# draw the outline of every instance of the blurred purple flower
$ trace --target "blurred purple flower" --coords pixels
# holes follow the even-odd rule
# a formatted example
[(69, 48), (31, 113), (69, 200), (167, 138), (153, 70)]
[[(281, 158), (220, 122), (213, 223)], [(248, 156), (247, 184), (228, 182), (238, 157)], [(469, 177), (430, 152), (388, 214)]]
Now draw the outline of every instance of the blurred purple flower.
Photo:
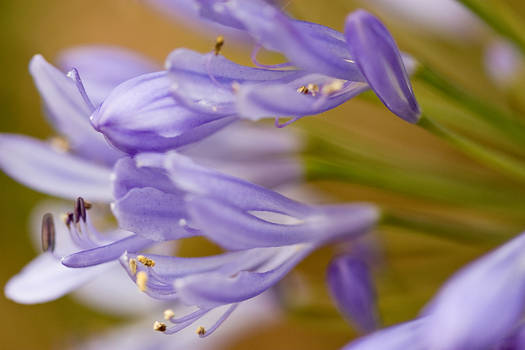
[(445, 350), (474, 349), (478, 350), (505, 349), (521, 349), (523, 338), (521, 321), (525, 310), (525, 273), (523, 255), (525, 244), (525, 233), (523, 233), (497, 249), (460, 270), (445, 284), (423, 311), (419, 319), (373, 333), (348, 345), (344, 350), (357, 350), (374, 349), (374, 345), (383, 349), (426, 349)]
[[(255, 39), (258, 44), (270, 50), (284, 54), (299, 70), (274, 70), (243, 67), (211, 54), (199, 57), (187, 51), (176, 51), (168, 58), (167, 67), (171, 71), (177, 86), (174, 92), (176, 98), (188, 101), (189, 108), (196, 102), (196, 107), (204, 106), (208, 109), (235, 111), (244, 117), (254, 119), (272, 116), (293, 116), (295, 120), (303, 116), (320, 113), (335, 107), (371, 87), (392, 112), (409, 122), (417, 122), (420, 112), (409, 82), (405, 66), (409, 72), (413, 70), (414, 63), (411, 58), (400, 53), (392, 37), (378, 19), (361, 10), (349, 15), (346, 26), (345, 35), (322, 25), (292, 19), (275, 7), (260, 0), (247, 1), (229, 0), (207, 2), (200, 12), (202, 18), (245, 31)], [(211, 82), (215, 82), (221, 94), (214, 94), (206, 90), (197, 89), (194, 81), (187, 78), (199, 75), (202, 82), (198, 85), (212, 87)]]
[(490, 44), (485, 50), (484, 61), (485, 69), (489, 77), (498, 85), (504, 88), (507, 88), (517, 81), (520, 75), (524, 70), (523, 58), (518, 49), (508, 42), (503, 40), (497, 40)]
[(360, 331), (368, 333), (376, 329), (378, 325), (378, 317), (376, 307), (376, 295), (368, 265), (364, 261), (349, 254), (345, 254), (337, 257), (332, 260), (327, 271), (327, 282), (331, 293), (340, 311), (344, 314), (347, 319), (355, 324)]

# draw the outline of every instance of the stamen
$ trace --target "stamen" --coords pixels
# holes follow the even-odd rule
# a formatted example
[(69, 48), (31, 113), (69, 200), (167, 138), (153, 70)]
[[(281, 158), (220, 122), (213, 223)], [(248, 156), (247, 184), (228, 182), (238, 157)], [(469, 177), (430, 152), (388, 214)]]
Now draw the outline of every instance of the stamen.
[(344, 82), (343, 80), (335, 79), (329, 83), (322, 86), (321, 91), (322, 94), (326, 96), (338, 91), (340, 91), (344, 86)]
[(292, 118), (284, 123), (281, 124), (279, 121), (279, 117), (276, 117), (275, 120), (274, 125), (278, 128), (282, 128), (287, 126), (291, 124), (301, 118), (298, 116), (293, 118)]
[(138, 255), (137, 258), (138, 261), (147, 267), (154, 267), (155, 265), (155, 261), (142, 255)]
[(309, 91), (307, 87), (303, 85), (304, 86), (299, 87), (296, 91), (299, 93), (304, 94), (308, 94)]
[(203, 326), (199, 326), (196, 331), (197, 334), (202, 337), (203, 336), (206, 334), (206, 330)]
[(252, 51), (251, 56), (251, 60), (254, 65), (261, 68), (268, 68), (272, 69), (283, 68), (292, 66), (292, 62), (286, 62), (278, 64), (270, 65), (263, 64), (258, 61), (257, 58), (258, 53), (262, 47), (260, 44), (257, 44)]
[(92, 102), (88, 96), (86, 92), (79, 74), (76, 68), (74, 68), (66, 74), (66, 75), (74, 81), (79, 92), (86, 105), (90, 111), (90, 112), (94, 112), (96, 108), (95, 107)]
[(84, 200), (82, 197), (78, 197), (75, 203), (74, 213), (74, 217), (75, 223), (78, 223), (81, 218), (83, 222), (86, 222), (86, 205)]
[(180, 220), (179, 218), (178, 224), (180, 227), (184, 227), (187, 226), (187, 222), (186, 219), (182, 218)]
[(71, 149), (69, 143), (66, 139), (62, 137), (56, 136), (57, 137), (52, 137), (49, 142), (54, 149), (63, 152), (67, 152)]
[(311, 94), (313, 96), (314, 96), (319, 92), (319, 88), (317, 84), (309, 83), (307, 86), (307, 88)]
[(222, 35), (218, 35), (220, 36), (217, 36), (216, 41), (214, 48), (214, 53), (216, 56), (219, 55), (220, 52), (224, 44), (224, 38)]
[(168, 321), (175, 316), (174, 311), (170, 309), (168, 309), (164, 311), (163, 314), (164, 319)]
[(137, 261), (133, 258), (129, 260), (128, 264), (129, 264), (130, 271), (134, 276), (137, 272)]
[(138, 287), (140, 291), (145, 292), (147, 288), (147, 285), (148, 277), (147, 273), (143, 271), (139, 271), (136, 276), (136, 282)]
[(55, 238), (56, 234), (54, 222), (52, 214), (47, 213), (43, 216), (42, 221), (41, 236), (42, 248), (44, 252), (48, 251), (53, 252), (55, 248)]
[(161, 322), (155, 321), (153, 324), (153, 329), (156, 331), (163, 332), (167, 330), (166, 324), (165, 324)]
[(69, 229), (74, 220), (74, 217), (72, 212), (68, 212), (64, 214), (63, 214), (62, 218), (64, 222), (64, 223), (67, 227)]
[(208, 336), (215, 332), (219, 327), (233, 312), (237, 308), (238, 304), (232, 304), (216, 322), (207, 332), (203, 327), (199, 327), (199, 329), (202, 328), (204, 332), (202, 334), (197, 331), (197, 332), (201, 338), (202, 337)]

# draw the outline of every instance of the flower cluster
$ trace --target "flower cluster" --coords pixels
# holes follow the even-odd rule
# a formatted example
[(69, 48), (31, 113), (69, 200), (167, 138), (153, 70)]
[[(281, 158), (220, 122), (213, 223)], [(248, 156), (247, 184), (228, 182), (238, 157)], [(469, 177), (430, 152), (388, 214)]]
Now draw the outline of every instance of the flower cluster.
[[(163, 303), (186, 307), (164, 310), (164, 322), (154, 322), (154, 329), (166, 334), (177, 333), (205, 319), (211, 324), (195, 328), (201, 338), (212, 334), (240, 305), (272, 288), (311, 253), (328, 244), (357, 239), (373, 229), (381, 218), (379, 207), (368, 203), (318, 205), (302, 203), (279, 193), (279, 185), (300, 181), (305, 171), (297, 155), (305, 145), (300, 135), (291, 130), (279, 130), (253, 121), (269, 117), (275, 118), (275, 126), (283, 127), (303, 117), (318, 114), (334, 108), (370, 89), (393, 114), (410, 123), (419, 123), (422, 114), (409, 79), (418, 66), (411, 56), (401, 52), (382, 21), (362, 9), (348, 14), (342, 33), (318, 24), (293, 19), (276, 6), (262, 0), (150, 1), (156, 5), (173, 11), (184, 9), (209, 26), (243, 34), (255, 42), (254, 67), (240, 65), (220, 55), (225, 37), (219, 36), (212, 52), (202, 54), (181, 47), (168, 55), (163, 69), (136, 53), (109, 47), (80, 47), (63, 52), (57, 68), (36, 54), (29, 67), (44, 104), (46, 115), (58, 135), (47, 142), (10, 134), (0, 135), (0, 167), (14, 179), (36, 190), (75, 201), (71, 211), (43, 215), (41, 235), (43, 253), (8, 282), (5, 295), (20, 303), (37, 303), (55, 299), (114, 269), (128, 276), (144, 294)], [(522, 257), (523, 237), (519, 237), (461, 271), (442, 290), (416, 320), (371, 334), (344, 349), (490, 349), (519, 340), (525, 283)], [(343, 254), (333, 259), (327, 270), (328, 287), (341, 312), (364, 333), (374, 332), (380, 325), (368, 263), (354, 255)], [(178, 257), (172, 243), (198, 235), (221, 247), (221, 254), (197, 257)], [(255, 57), (261, 47), (281, 54), (289, 61), (272, 66), (260, 64)], [(469, 293), (476, 288), (484, 289), (474, 296)], [(114, 286), (114, 298), (123, 286)], [(281, 124), (279, 118), (291, 118)]]

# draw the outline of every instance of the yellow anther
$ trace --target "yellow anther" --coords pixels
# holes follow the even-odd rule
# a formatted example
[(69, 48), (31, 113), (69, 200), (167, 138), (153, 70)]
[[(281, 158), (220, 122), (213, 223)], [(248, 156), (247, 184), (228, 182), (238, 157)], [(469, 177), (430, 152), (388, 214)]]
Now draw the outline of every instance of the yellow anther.
[(167, 327), (166, 324), (161, 322), (155, 321), (153, 324), (153, 329), (156, 331), (162, 332), (166, 331)]
[(130, 271), (134, 276), (137, 272), (137, 261), (133, 258), (129, 260), (128, 264), (129, 264)]
[(154, 267), (155, 265), (155, 261), (142, 255), (138, 255), (137, 258), (138, 261), (147, 267)]
[(217, 36), (216, 41), (214, 48), (214, 54), (218, 56), (224, 44), (224, 38), (222, 35), (218, 35), (220, 36)]
[(327, 84), (323, 85), (321, 89), (321, 93), (324, 95), (329, 95), (342, 89), (344, 85), (344, 81), (342, 80), (336, 79)]
[(308, 92), (309, 92), (307, 87), (306, 86), (303, 86), (299, 87), (296, 91), (299, 93), (304, 94), (308, 94)]
[(168, 309), (163, 312), (164, 319), (168, 321), (169, 320), (175, 316), (174, 311), (170, 309)]
[(69, 142), (65, 138), (57, 136), (51, 138), (50, 141), (51, 146), (55, 149), (62, 152), (67, 152), (70, 150), (70, 146)]
[(196, 331), (196, 333), (200, 336), (204, 336), (206, 334), (206, 330), (203, 326), (199, 326)]
[(147, 287), (148, 276), (146, 272), (143, 271), (139, 271), (136, 276), (136, 283), (140, 291), (145, 292)]
[(309, 83), (307, 86), (307, 90), (309, 91), (312, 96), (314, 96), (319, 92), (319, 88), (317, 84)]

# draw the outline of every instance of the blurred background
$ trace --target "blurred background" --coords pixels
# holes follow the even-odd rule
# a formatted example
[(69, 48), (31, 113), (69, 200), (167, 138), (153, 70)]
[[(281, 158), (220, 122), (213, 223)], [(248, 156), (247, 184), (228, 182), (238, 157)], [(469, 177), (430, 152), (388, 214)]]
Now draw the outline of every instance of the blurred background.
[[(457, 177), (467, 181), (473, 176), (510, 188), (517, 188), (515, 197), (510, 196), (508, 207), (498, 208), (495, 203), (475, 206), (429, 200), (415, 195), (392, 191), (379, 180), (372, 184), (353, 181), (344, 184), (325, 181), (312, 181), (307, 186), (335, 200), (367, 200), (402, 212), (437, 215), (471, 227), (479, 227), (496, 232), (492, 237), (458, 236), (446, 230), (435, 230), (429, 234), (416, 229), (382, 226), (376, 232), (383, 258), (374, 274), (378, 285), (380, 313), (386, 325), (406, 320), (415, 316), (440, 285), (454, 270), (525, 228), (522, 193), (518, 185), (478, 165), (427, 133), (402, 121), (365, 97), (351, 101), (321, 116), (306, 118), (296, 125), (307, 135), (314, 133), (328, 137), (361, 155), (388, 159), (399, 165), (401, 173), (423, 172), (446, 177)], [(198, 23), (183, 23), (164, 16), (137, 0), (56, 0), (40, 1), (19, 0), (0, 2), (0, 23), (2, 82), (0, 89), (2, 121), (1, 132), (18, 133), (45, 139), (53, 134), (41, 110), (40, 100), (27, 69), (30, 58), (39, 52), (51, 62), (62, 49), (85, 44), (102, 44), (117, 45), (136, 50), (162, 63), (172, 48), (186, 47), (203, 52), (210, 51), (218, 33), (198, 32)], [(421, 1), (429, 6), (419, 12), (412, 7), (396, 8), (393, 1), (327, 1), (293, 0), (286, 9), (298, 18), (316, 22), (341, 30), (347, 13), (358, 7), (365, 7), (379, 15), (392, 31), (400, 47), (461, 84), (482, 98), (506, 107), (520, 109), (519, 97), (489, 80), (483, 65), (483, 51), (496, 37), (491, 31), (463, 12), (458, 15), (447, 1)], [(316, 307), (302, 308), (292, 292), (286, 316), (278, 323), (238, 337), (231, 345), (230, 349), (337, 349), (357, 335), (335, 310), (324, 286), (324, 270), (334, 248), (328, 248), (309, 257), (284, 283), (294, 288), (298, 276), (312, 285)], [(41, 305), (19, 305), (0, 297), (0, 337), (3, 349), (60, 349), (128, 320), (93, 311), (68, 296), (57, 301)], [(45, 197), (0, 174), (2, 197), (0, 204), (1, 226), (0, 245), (3, 249), (0, 267), (1, 287), (37, 254), (30, 239), (29, 217), (34, 206)], [(438, 110), (444, 123), (475, 129), (476, 124), (453, 104), (441, 101), (441, 97), (415, 81), (415, 93), (422, 103)], [(226, 38), (223, 55), (239, 62), (248, 64), (250, 48)], [(523, 1), (507, 1), (520, 15), (525, 13)], [(477, 129), (481, 137), (491, 137)]]

